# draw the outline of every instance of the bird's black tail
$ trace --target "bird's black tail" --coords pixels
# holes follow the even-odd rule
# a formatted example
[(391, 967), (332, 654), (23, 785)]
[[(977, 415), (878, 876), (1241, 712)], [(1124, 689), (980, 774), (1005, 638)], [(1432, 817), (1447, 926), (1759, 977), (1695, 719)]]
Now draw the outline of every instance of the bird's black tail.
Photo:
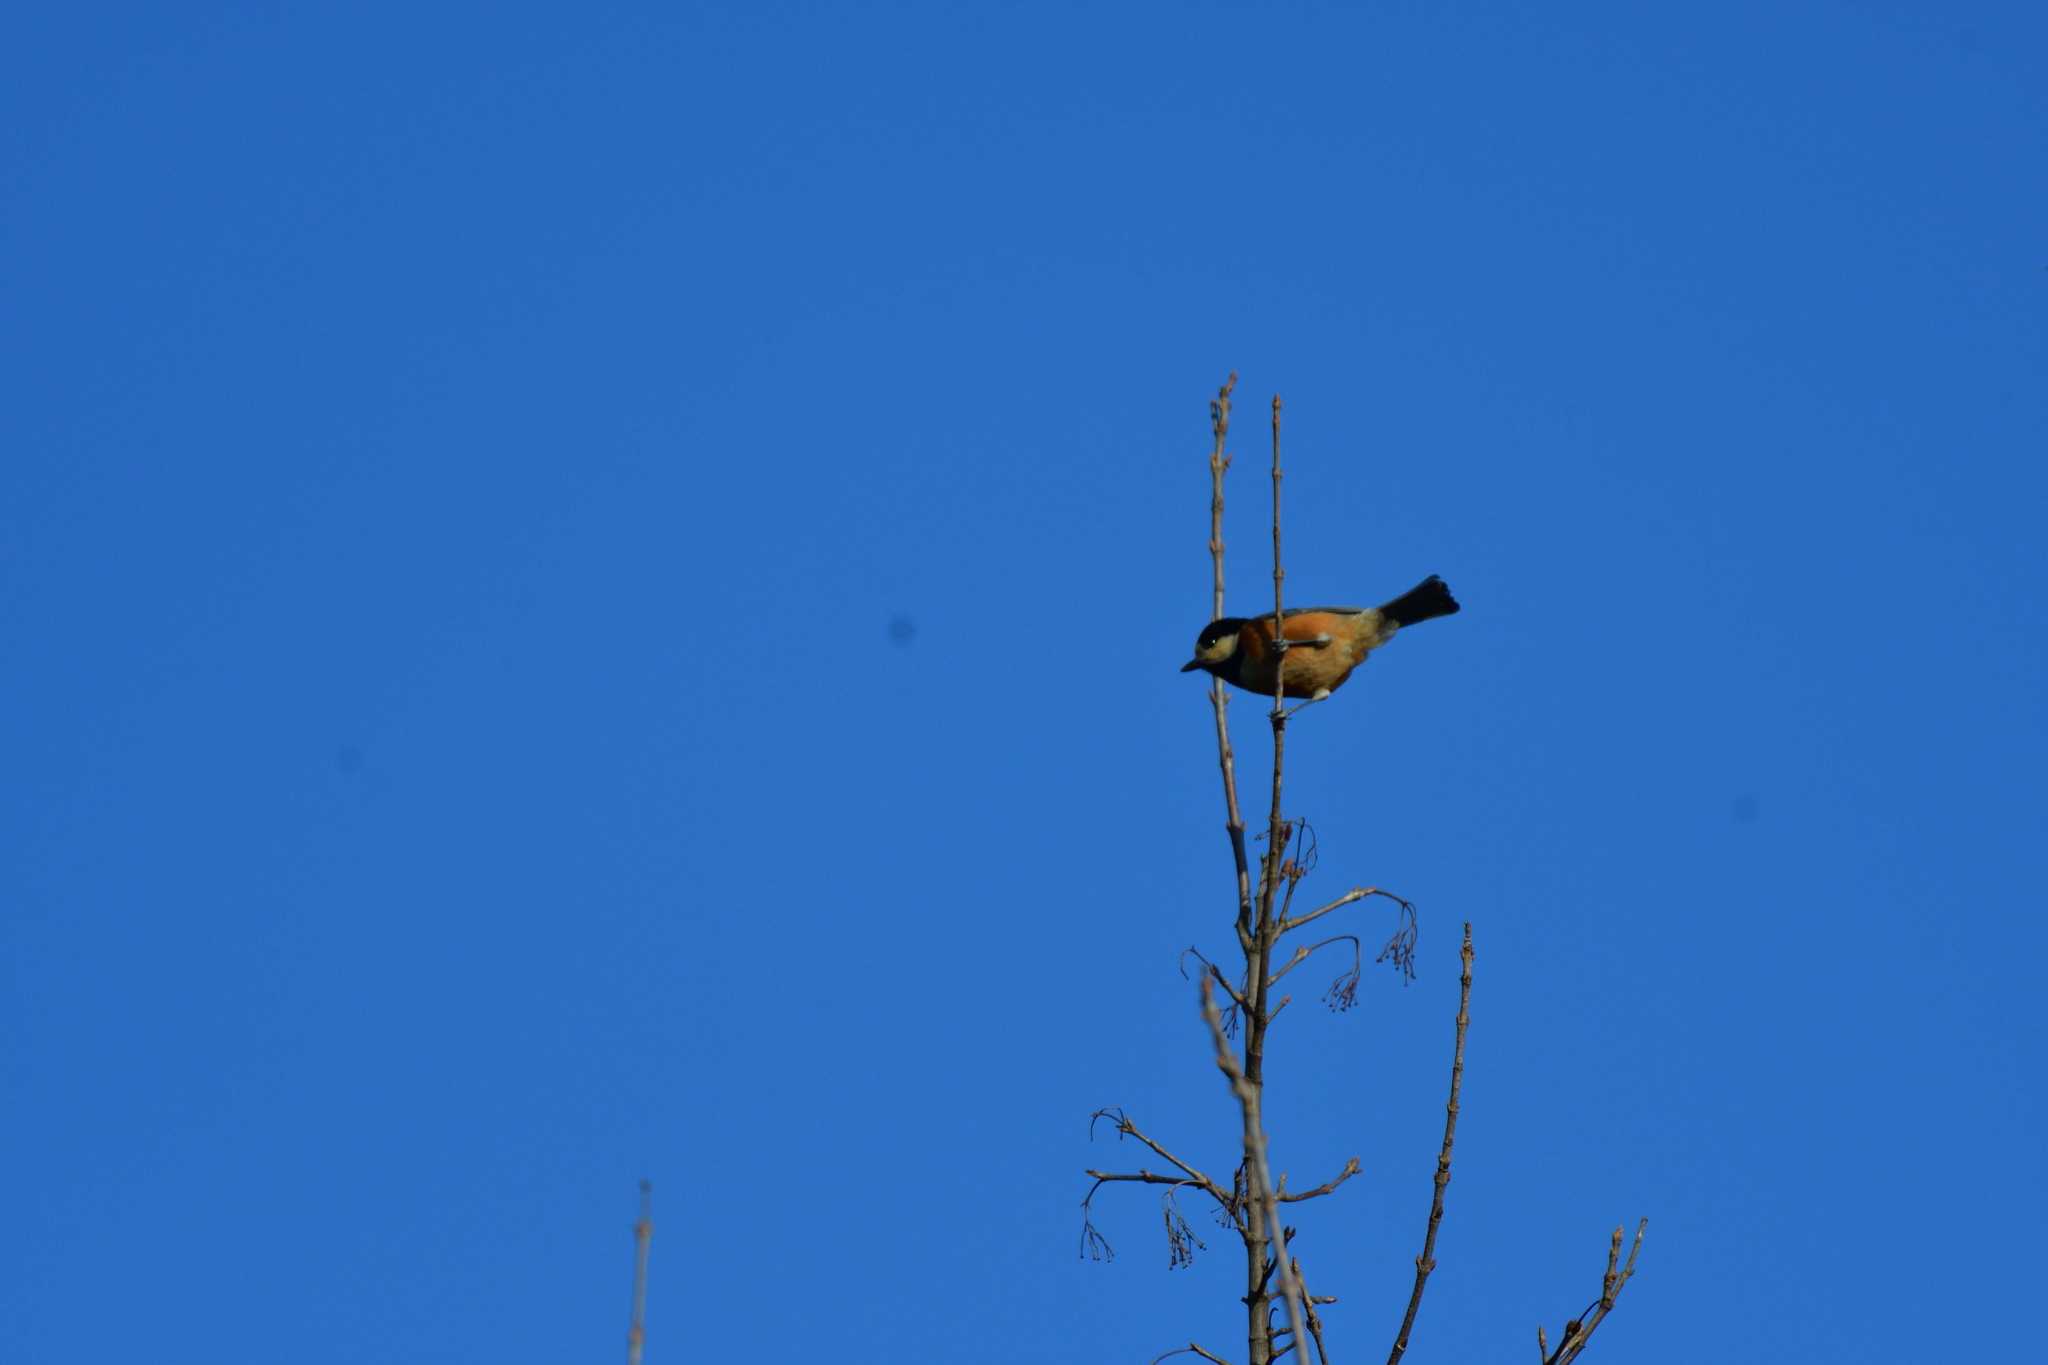
[(1433, 575), (1406, 593), (1386, 603), (1378, 609), (1383, 617), (1402, 627), (1458, 612), (1460, 607), (1441, 578)]

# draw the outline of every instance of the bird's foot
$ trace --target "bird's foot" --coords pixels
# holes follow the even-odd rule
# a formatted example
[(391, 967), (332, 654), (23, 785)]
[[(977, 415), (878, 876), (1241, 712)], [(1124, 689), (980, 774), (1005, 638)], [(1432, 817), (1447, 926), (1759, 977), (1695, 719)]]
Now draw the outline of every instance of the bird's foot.
[(1286, 708), (1277, 711), (1273, 714), (1283, 722), (1308, 706), (1324, 701), (1330, 697), (1331, 691), (1326, 687), (1318, 690), (1305, 700)]

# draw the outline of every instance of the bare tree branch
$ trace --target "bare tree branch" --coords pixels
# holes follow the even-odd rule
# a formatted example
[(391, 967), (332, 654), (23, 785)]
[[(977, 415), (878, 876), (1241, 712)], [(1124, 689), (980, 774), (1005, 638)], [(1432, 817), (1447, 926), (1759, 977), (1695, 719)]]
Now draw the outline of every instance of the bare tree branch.
[(1618, 1225), (1611, 1236), (1607, 1263), (1600, 1296), (1579, 1319), (1567, 1323), (1554, 1356), (1546, 1357), (1546, 1365), (1568, 1365), (1583, 1352), (1593, 1332), (1613, 1308), (1621, 1290), (1633, 1275), (1647, 1227), (1647, 1217), (1640, 1221), (1626, 1263), (1617, 1269), (1625, 1230)]
[[(1250, 1220), (1255, 1224), (1263, 1219), (1265, 1244), (1273, 1249), (1274, 1260), (1281, 1266), (1281, 1291), (1287, 1302), (1291, 1326), (1299, 1338), (1304, 1332), (1299, 1290), (1288, 1266), (1288, 1260), (1267, 1158), (1265, 1138), (1260, 1124), (1258, 1095), (1224, 1037), (1209, 981), (1205, 976), (1200, 987), (1202, 1011), (1217, 1049), (1217, 1065), (1229, 1081), (1241, 1111), (1247, 1177), (1254, 1206)], [(1254, 1284), (1253, 1300), (1258, 1301), (1266, 1277), (1262, 1274)], [(1259, 1323), (1254, 1335), (1264, 1327)]]
[[(1181, 971), (1185, 980), (1187, 976), (1184, 964), (1186, 957), (1192, 955), (1213, 975), (1216, 982), (1232, 1000), (1232, 1009), (1241, 1010), (1248, 1006), (1244, 996), (1222, 973), (1219, 967), (1211, 961), (1193, 945), (1183, 951)], [(1230, 1031), (1226, 1020), (1226, 1032)]]
[(1361, 1170), (1360, 1158), (1351, 1157), (1338, 1175), (1322, 1185), (1310, 1190), (1299, 1193), (1278, 1192), (1277, 1198), (1280, 1203), (1302, 1202), (1328, 1195)]
[[(1275, 920), (1286, 921), (1300, 883), (1315, 867), (1319, 859), (1319, 844), (1307, 819), (1290, 820), (1292, 855), (1283, 860), (1279, 873), (1285, 882), (1285, 890)], [(1293, 647), (1301, 647), (1297, 642)], [(1277, 942), (1277, 930), (1274, 936)]]
[(1334, 1296), (1316, 1296), (1311, 1293), (1302, 1275), (1299, 1259), (1293, 1263), (1293, 1271), (1297, 1282), (1301, 1285), (1309, 1330), (1320, 1365), (1328, 1365), (1328, 1358), (1322, 1332), (1322, 1322), (1316, 1310), (1317, 1305), (1337, 1302)]
[(1233, 1201), (1221, 1187), (1203, 1172), (1178, 1158), (1141, 1130), (1135, 1124), (1121, 1108), (1103, 1108), (1091, 1115), (1091, 1135), (1095, 1119), (1108, 1118), (1112, 1120), (1120, 1137), (1131, 1136), (1182, 1171), (1189, 1179), (1178, 1183), (1191, 1184), (1207, 1192), (1227, 1211), (1235, 1212)]
[(1393, 901), (1412, 910), (1412, 904), (1402, 897), (1376, 887), (1355, 888), (1337, 899), (1315, 910), (1291, 919), (1282, 918), (1278, 933), (1284, 935), (1340, 908), (1372, 896), (1379, 896)]
[(1084, 1172), (1097, 1183), (1091, 1188), (1090, 1197), (1104, 1183), (1130, 1182), (1166, 1185), (1176, 1187), (1198, 1187), (1198, 1182), (1189, 1178), (1142, 1170), (1127, 1173), (1102, 1171), (1090, 1168)]
[[(1114, 1248), (1092, 1223), (1092, 1200), (1105, 1183), (1137, 1183), (1167, 1187), (1162, 1200), (1162, 1211), (1169, 1250), (1169, 1266), (1176, 1269), (1193, 1263), (1195, 1250), (1206, 1250), (1206, 1246), (1194, 1232), (1173, 1197), (1175, 1189), (1199, 1186), (1196, 1180), (1140, 1170), (1132, 1173), (1108, 1172), (1091, 1169), (1085, 1172), (1095, 1181), (1081, 1203), (1084, 1219), (1079, 1252), (1081, 1258), (1107, 1262), (1115, 1260)], [(1235, 1228), (1239, 1226), (1233, 1216), (1223, 1224)], [(1225, 1203), (1222, 1207), (1226, 1216), (1231, 1212)]]
[(1460, 1003), (1456, 1019), (1454, 1052), (1444, 1135), (1436, 1170), (1432, 1200), (1423, 1247), (1416, 1260), (1416, 1276), (1408, 1305), (1389, 1356), (1389, 1365), (1397, 1365), (1406, 1349), (1429, 1275), (1435, 1267), (1433, 1249), (1443, 1212), (1445, 1191), (1450, 1179), (1453, 1144), (1458, 1116), (1464, 1051), (1469, 1019), (1473, 950), (1470, 922), (1465, 923), (1461, 950)]
[(651, 1216), (651, 1183), (644, 1179), (639, 1183), (640, 1199), (639, 1216), (634, 1227), (635, 1247), (635, 1267), (631, 1322), (629, 1332), (628, 1365), (641, 1365), (645, 1335), (645, 1311), (649, 1256), (653, 1224)]
[[(1269, 1022), (1265, 968), (1274, 940), (1274, 903), (1285, 863), (1286, 844), (1280, 805), (1284, 755), (1283, 685), (1277, 680), (1272, 720), (1276, 739), (1272, 812), (1257, 897), (1253, 893), (1226, 715), (1227, 697), (1221, 678), (1212, 680), (1211, 693), (1226, 800), (1227, 821), (1238, 885), (1237, 934), (1247, 962), (1244, 987), (1232, 993), (1218, 970), (1203, 978), (1202, 997), (1212, 1014), (1211, 979), (1224, 984), (1245, 1024), (1245, 1060), (1237, 1072), (1245, 1079), (1239, 1103), (1253, 1132), (1259, 1135), (1263, 1162), (1263, 1127), (1259, 1116), (1265, 1030)], [(1278, 1221), (1268, 1173), (1261, 1168), (1246, 1178), (1252, 1190), (1262, 1193), (1266, 1207), (1248, 1209), (1241, 1228), (1246, 1240), (1248, 1333), (1252, 1365), (1269, 1360), (1270, 1337), (1262, 1310), (1266, 1297), (1262, 1270)], [(1212, 404), (1211, 506), (1212, 620), (1224, 616), (1223, 480), (1229, 461), (1225, 448), (1235, 374), (1231, 375)], [(1279, 436), (1280, 403), (1276, 397), (1273, 410), (1276, 649), (1284, 652), (1287, 643), (1280, 631), (1282, 568), (1278, 493), (1281, 479)], [(1298, 1330), (1302, 1314), (1291, 1276), (1282, 1275), (1282, 1287), (1290, 1308), (1290, 1321)], [(1248, 1150), (1246, 1169), (1258, 1167)]]
[[(1237, 925), (1241, 945), (1248, 954), (1252, 948), (1252, 894), (1245, 838), (1245, 826), (1239, 803), (1233, 755), (1227, 724), (1228, 698), (1225, 681), (1218, 677), (1211, 679), (1211, 694), (1226, 804), (1226, 828), (1234, 858), (1239, 906)], [(1224, 511), (1224, 476), (1230, 462), (1225, 447), (1231, 412), (1231, 396), (1238, 376), (1232, 371), (1211, 404), (1213, 445), (1210, 466), (1212, 477), (1211, 532), (1209, 542), (1213, 568), (1212, 621), (1224, 617), (1225, 591), (1223, 519)]]
[(1363, 956), (1357, 936), (1346, 934), (1331, 937), (1311, 945), (1297, 947), (1287, 963), (1269, 978), (1269, 984), (1276, 984), (1287, 974), (1307, 960), (1310, 956), (1321, 948), (1337, 942), (1348, 942), (1353, 945), (1355, 955)]
[[(1271, 802), (1256, 933), (1256, 958), (1249, 963), (1248, 983), (1255, 995), (1255, 1015), (1247, 1026), (1244, 1065), (1225, 1067), (1239, 1096), (1246, 1129), (1247, 1163), (1256, 1173), (1264, 1204), (1271, 1253), (1281, 1268), (1280, 1289), (1287, 1306), (1289, 1325), (1297, 1342), (1305, 1339), (1305, 1324), (1299, 1288), (1292, 1274), (1285, 1235), (1281, 1233), (1263, 1126), (1263, 1048), (1269, 987), (1265, 973), (1277, 939), (1275, 901), (1283, 876), (1288, 840), (1282, 806), (1286, 725), (1289, 714), (1284, 704), (1286, 652), (1281, 492), (1284, 475), (1281, 454), (1282, 399), (1276, 394), (1271, 401), (1273, 582), (1275, 604), (1272, 637), (1275, 665), (1274, 706), (1270, 716), (1273, 738)], [(1213, 1005), (1204, 991), (1205, 1010), (1213, 1015)]]
[(1190, 1342), (1187, 1346), (1166, 1352), (1155, 1358), (1149, 1365), (1158, 1365), (1159, 1362), (1180, 1354), (1192, 1353), (1217, 1365), (1230, 1365), (1227, 1360), (1208, 1351), (1196, 1343)]

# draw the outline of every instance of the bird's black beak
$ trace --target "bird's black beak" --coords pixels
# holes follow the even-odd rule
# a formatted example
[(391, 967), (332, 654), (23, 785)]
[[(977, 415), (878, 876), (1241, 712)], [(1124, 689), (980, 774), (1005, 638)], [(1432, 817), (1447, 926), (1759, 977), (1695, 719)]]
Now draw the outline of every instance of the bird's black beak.
[(1192, 671), (1201, 667), (1201, 661), (1198, 659), (1190, 659), (1188, 662), (1182, 665), (1179, 671), (1184, 672)]

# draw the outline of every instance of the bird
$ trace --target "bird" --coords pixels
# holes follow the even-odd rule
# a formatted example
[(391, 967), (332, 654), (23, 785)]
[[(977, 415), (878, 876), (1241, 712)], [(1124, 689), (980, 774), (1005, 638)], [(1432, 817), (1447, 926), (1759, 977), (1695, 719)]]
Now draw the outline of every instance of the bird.
[[(1376, 608), (1340, 607), (1302, 607), (1284, 611), (1284, 696), (1319, 702), (1343, 684), (1372, 651), (1386, 644), (1401, 628), (1458, 612), (1461, 608), (1442, 579), (1433, 574), (1407, 592)], [(1201, 669), (1245, 691), (1272, 697), (1275, 683), (1274, 617), (1270, 614), (1258, 618), (1218, 617), (1199, 632), (1192, 658), (1180, 668), (1184, 672)]]

